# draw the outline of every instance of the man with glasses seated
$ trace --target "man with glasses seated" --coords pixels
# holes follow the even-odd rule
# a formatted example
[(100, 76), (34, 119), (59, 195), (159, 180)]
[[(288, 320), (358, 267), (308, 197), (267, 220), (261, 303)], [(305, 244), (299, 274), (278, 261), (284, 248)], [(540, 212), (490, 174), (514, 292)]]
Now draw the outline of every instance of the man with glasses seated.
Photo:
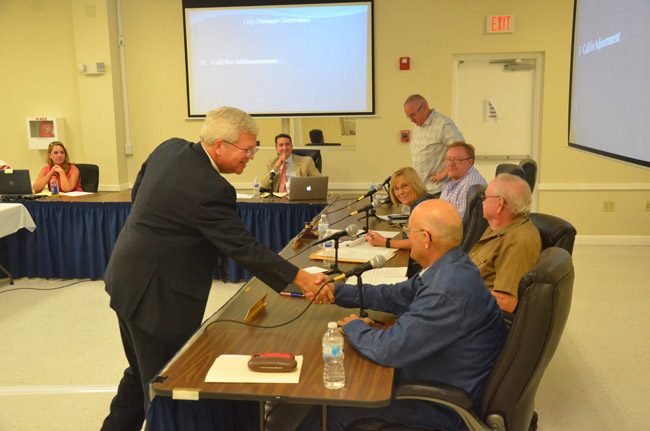
[(404, 111), (406, 115), (414, 125), (410, 146), (412, 165), (418, 173), (429, 192), (435, 195), (440, 194), (442, 183), (447, 175), (445, 171), (444, 161), (447, 145), (457, 141), (464, 141), (464, 137), (452, 120), (430, 108), (426, 99), (417, 93), (408, 97), (404, 103)]
[(531, 192), (528, 183), (516, 175), (500, 174), (487, 185), (483, 202), (483, 214), (489, 225), (480, 239), (470, 250), (469, 257), (478, 267), (486, 286), (490, 291), (503, 311), (513, 312), (516, 307), (518, 299), (518, 287), (521, 277), (535, 265), (541, 251), (541, 239), (538, 229), (528, 217), (531, 203)]
[(449, 181), (445, 182), (442, 186), (440, 198), (449, 202), (457, 209), (462, 219), (465, 213), (467, 201), (467, 194), (469, 187), (475, 184), (487, 185), (486, 181), (476, 169), (474, 166), (475, 154), (475, 150), (473, 146), (464, 142), (455, 142), (447, 147), (447, 153), (444, 160)]
[[(466, 391), (475, 401), (479, 397), (490, 370), (501, 350), (506, 334), (503, 317), (494, 299), (487, 291), (476, 267), (459, 246), (462, 234), (461, 218), (449, 202), (433, 199), (423, 202), (412, 210), (407, 231), (412, 242), (410, 254), (423, 268), (418, 275), (398, 284), (364, 285), (364, 305), (370, 309), (387, 311), (397, 316), (395, 323), (387, 328), (377, 328), (370, 319), (351, 314), (338, 322), (349, 346), (370, 360), (384, 366), (395, 368), (396, 385), (410, 381), (433, 381), (447, 384)], [(344, 430), (359, 418), (374, 418), (404, 425), (450, 430), (463, 429), (461, 419), (450, 410), (432, 403), (414, 400), (392, 400), (389, 405), (379, 408), (364, 408), (327, 406), (328, 430)], [(357, 285), (337, 284), (327, 286), (328, 301), (347, 308), (359, 307)], [(321, 429), (322, 416), (320, 406), (312, 410), (299, 427), (300, 431)], [(296, 408), (287, 409), (290, 415), (295, 416)]]

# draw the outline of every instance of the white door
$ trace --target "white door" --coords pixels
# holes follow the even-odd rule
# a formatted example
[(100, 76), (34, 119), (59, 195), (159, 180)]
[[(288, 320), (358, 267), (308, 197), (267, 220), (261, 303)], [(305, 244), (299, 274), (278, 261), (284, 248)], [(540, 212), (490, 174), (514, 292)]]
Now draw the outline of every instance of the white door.
[(541, 110), (541, 71), (542, 55), (537, 53), (519, 54), (480, 55), (459, 55), (455, 57), (453, 118), (465, 137), (466, 141), (476, 148), (476, 167), (488, 182), (494, 177), (496, 166), (501, 163), (518, 163), (523, 158), (532, 158), (538, 162), (539, 124), (539, 117)]

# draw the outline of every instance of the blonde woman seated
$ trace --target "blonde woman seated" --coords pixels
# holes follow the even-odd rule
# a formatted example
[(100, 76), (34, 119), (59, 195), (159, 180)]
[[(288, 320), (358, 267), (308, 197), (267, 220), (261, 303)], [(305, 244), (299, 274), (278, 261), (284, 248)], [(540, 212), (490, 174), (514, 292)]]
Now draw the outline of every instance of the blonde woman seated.
[(78, 191), (82, 191), (80, 177), (80, 173), (77, 167), (69, 162), (68, 154), (63, 144), (57, 140), (48, 145), (48, 163), (40, 171), (37, 179), (33, 184), (33, 189), (36, 194), (40, 192), (46, 187), (50, 188), (50, 181), (52, 177), (56, 177), (60, 192)]
[[(418, 204), (424, 200), (434, 198), (427, 191), (422, 181), (416, 171), (411, 167), (404, 167), (393, 173), (391, 177), (389, 192), (391, 200), (394, 206), (402, 206), (410, 212)], [(409, 238), (400, 239), (390, 238), (386, 238), (374, 231), (369, 231), (366, 235), (366, 241), (373, 246), (380, 246), (389, 248), (410, 249), (411, 245)]]
[(267, 168), (270, 174), (265, 177), (261, 183), (262, 187), (270, 189), (274, 192), (288, 192), (290, 179), (296, 177), (321, 176), (321, 174), (316, 167), (313, 158), (306, 156), (301, 156), (292, 154), (293, 147), (291, 137), (286, 134), (280, 134), (275, 137), (275, 146), (277, 157), (267, 162)]

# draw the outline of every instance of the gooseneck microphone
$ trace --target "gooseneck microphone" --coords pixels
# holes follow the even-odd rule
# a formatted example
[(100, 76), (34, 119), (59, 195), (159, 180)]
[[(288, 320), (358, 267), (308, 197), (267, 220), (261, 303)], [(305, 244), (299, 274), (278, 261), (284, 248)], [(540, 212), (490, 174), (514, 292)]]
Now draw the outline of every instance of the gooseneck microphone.
[(365, 206), (358, 209), (350, 213), (351, 216), (353, 216), (362, 212), (367, 212), (372, 210), (378, 206), (377, 202), (373, 202), (373, 203), (365, 205)]
[(312, 246), (326, 242), (332, 240), (336, 240), (342, 237), (347, 236), (352, 236), (357, 233), (359, 229), (356, 224), (351, 224), (344, 230), (336, 232), (321, 239), (311, 244)]
[(369, 190), (362, 196), (357, 199), (357, 202), (362, 200), (375, 194), (378, 190), (377, 186), (375, 185), (371, 185)]
[(350, 277), (354, 276), (358, 276), (363, 273), (371, 269), (383, 267), (387, 259), (382, 255), (375, 255), (370, 261), (358, 266), (347, 272), (330, 277), (330, 282), (340, 282), (345, 280)]

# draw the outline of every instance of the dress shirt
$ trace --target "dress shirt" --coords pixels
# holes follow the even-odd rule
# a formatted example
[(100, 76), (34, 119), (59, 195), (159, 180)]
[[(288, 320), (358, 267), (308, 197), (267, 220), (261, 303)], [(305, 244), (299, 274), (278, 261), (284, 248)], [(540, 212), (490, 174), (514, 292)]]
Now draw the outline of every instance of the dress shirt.
[(410, 147), (412, 163), (412, 167), (416, 170), (430, 193), (434, 194), (440, 191), (442, 184), (433, 184), (431, 180), (431, 175), (444, 167), (444, 158), (446, 154), (446, 146), (457, 141), (464, 141), (464, 137), (455, 124), (451, 119), (433, 110), (422, 126), (414, 126)]
[(486, 181), (476, 169), (473, 165), (465, 175), (457, 180), (450, 180), (443, 184), (440, 198), (449, 202), (456, 208), (462, 218), (465, 214), (467, 201), (467, 192), (470, 186), (477, 184), (487, 185)]
[(489, 226), (482, 236), (469, 252), (469, 257), (478, 267), (482, 277), (488, 289), (504, 292), (518, 297), (518, 287), (521, 277), (535, 265), (541, 251), (541, 238), (538, 230), (532, 221), (526, 216), (520, 215), (504, 228), (495, 232)]
[[(361, 320), (354, 320), (343, 327), (348, 343), (363, 355), (378, 364), (397, 368), (398, 382), (417, 380), (434, 381), (446, 383), (466, 391), (476, 400), (490, 370), (500, 351), (506, 335), (502, 314), (494, 298), (485, 287), (477, 268), (458, 246), (449, 251), (419, 276), (415, 276), (406, 281), (391, 285), (364, 285), (364, 306), (374, 310), (386, 311), (398, 316), (394, 325), (386, 329), (374, 329)], [(354, 285), (337, 285), (335, 292), (336, 304), (345, 307), (358, 307), (358, 288)]]

